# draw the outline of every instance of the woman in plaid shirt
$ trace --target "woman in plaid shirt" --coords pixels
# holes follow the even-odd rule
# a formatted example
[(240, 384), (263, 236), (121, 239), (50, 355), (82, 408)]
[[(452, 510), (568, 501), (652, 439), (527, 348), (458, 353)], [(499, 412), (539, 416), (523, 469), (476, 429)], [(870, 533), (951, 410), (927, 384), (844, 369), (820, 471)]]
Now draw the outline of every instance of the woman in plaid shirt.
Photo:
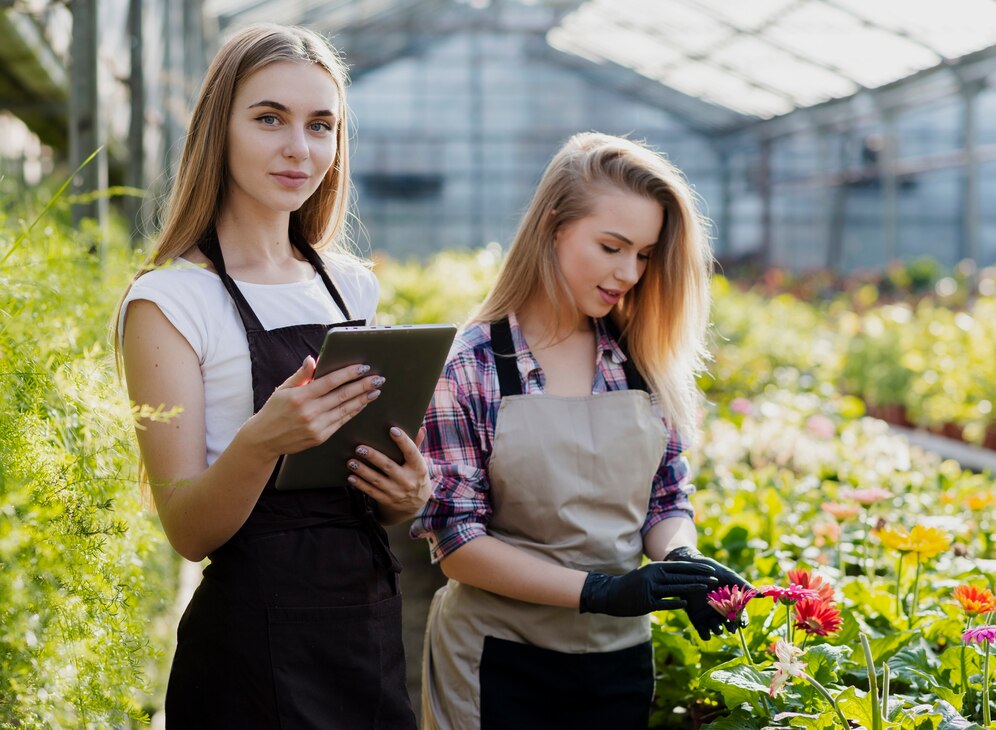
[(549, 164), (492, 292), (454, 345), (426, 418), (427, 435), (423, 447), (435, 490), (411, 529), (414, 536), (426, 537), (449, 582), (435, 597), (429, 614), (423, 676), (423, 727), (446, 730), (556, 728), (645, 728), (654, 687), (648, 613), (657, 610), (684, 608), (702, 637), (722, 631), (723, 618), (706, 605), (705, 593), (721, 584), (745, 584), (740, 576), (697, 552), (684, 443), (692, 436), (698, 395), (694, 379), (705, 357), (704, 336), (708, 320), (711, 253), (692, 192), (678, 169), (648, 147), (616, 137), (586, 132), (570, 139)]

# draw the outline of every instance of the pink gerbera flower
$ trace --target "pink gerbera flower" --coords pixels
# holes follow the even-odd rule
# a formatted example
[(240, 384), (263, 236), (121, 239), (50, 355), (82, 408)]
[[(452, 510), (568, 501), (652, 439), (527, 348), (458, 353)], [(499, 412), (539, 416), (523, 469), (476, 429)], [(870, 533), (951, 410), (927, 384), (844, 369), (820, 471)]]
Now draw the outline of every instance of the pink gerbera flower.
[(743, 589), (738, 586), (723, 586), (707, 595), (707, 601), (712, 608), (731, 621), (736, 620), (751, 599), (758, 595), (757, 591), (753, 589)]
[(810, 588), (805, 588), (801, 586), (792, 584), (787, 587), (773, 586), (759, 586), (757, 589), (758, 593), (764, 596), (786, 605), (792, 605), (801, 600), (818, 600), (820, 597), (818, 591)]
[(996, 625), (986, 625), (966, 630), (961, 637), (966, 644), (973, 644), (971, 643), (981, 644), (986, 641), (991, 645), (996, 644)]
[(859, 489), (845, 489), (840, 491), (839, 498), (852, 500), (864, 505), (870, 505), (882, 500), (891, 498), (894, 495), (889, 491), (880, 487), (871, 487)]

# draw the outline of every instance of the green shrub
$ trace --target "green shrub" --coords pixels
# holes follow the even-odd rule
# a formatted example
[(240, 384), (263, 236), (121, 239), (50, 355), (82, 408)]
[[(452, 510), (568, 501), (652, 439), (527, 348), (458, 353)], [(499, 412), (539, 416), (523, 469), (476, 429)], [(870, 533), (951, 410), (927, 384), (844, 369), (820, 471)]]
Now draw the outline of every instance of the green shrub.
[[(0, 624), (0, 727), (103, 727), (144, 720), (146, 698), (166, 643), (161, 618), (172, 608), (177, 564), (154, 519), (142, 506), (136, 480), (131, 414), (108, 350), (108, 322), (133, 264), (123, 236), (113, 233), (102, 260), (90, 252), (100, 235), (91, 225), (74, 230), (63, 221), (63, 211), (46, 217), (0, 267)], [(27, 226), (0, 214), (0, 258), (4, 258)]]

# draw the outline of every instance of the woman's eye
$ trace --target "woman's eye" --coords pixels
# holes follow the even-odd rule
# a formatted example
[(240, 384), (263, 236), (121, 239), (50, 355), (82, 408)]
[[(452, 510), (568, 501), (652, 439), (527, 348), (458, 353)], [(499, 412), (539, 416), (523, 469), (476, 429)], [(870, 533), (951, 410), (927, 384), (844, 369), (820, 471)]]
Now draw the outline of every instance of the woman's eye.
[(328, 122), (320, 121), (314, 121), (309, 126), (313, 131), (318, 132), (332, 132), (332, 127)]
[(605, 244), (600, 244), (603, 250), (608, 253), (613, 254), (619, 252), (620, 248), (610, 246)]
[(279, 121), (276, 115), (270, 114), (265, 114), (258, 117), (257, 120), (261, 122), (265, 125), (271, 126), (276, 124)]
[(650, 254), (638, 254), (638, 257), (640, 260), (645, 262), (650, 260), (651, 257)]

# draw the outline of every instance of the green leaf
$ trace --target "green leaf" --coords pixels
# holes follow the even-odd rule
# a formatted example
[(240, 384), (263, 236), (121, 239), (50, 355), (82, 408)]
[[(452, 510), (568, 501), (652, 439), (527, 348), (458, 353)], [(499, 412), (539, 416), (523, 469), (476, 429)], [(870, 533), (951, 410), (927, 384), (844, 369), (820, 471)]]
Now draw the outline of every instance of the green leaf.
[(835, 646), (828, 644), (817, 644), (808, 648), (802, 658), (806, 661), (808, 673), (825, 686), (836, 683), (840, 669), (852, 652), (851, 648), (847, 646)]
[(922, 704), (909, 709), (910, 716), (918, 721), (917, 728), (922, 727), (918, 722), (929, 721), (931, 727), (937, 730), (964, 730), (979, 727), (977, 724), (965, 718), (948, 702), (941, 700), (932, 705)]
[(766, 724), (760, 718), (756, 718), (745, 710), (738, 708), (732, 711), (730, 715), (720, 718), (703, 726), (701, 730), (759, 730)]
[(767, 677), (754, 667), (747, 664), (745, 659), (739, 657), (733, 660), (717, 666), (705, 673), (699, 681), (702, 688), (715, 690), (721, 694), (725, 703), (729, 707), (737, 707), (745, 702), (754, 703), (759, 693), (767, 694), (770, 686), (770, 677)]
[(837, 702), (847, 719), (856, 721), (870, 730), (873, 726), (873, 716), (871, 706), (871, 699), (866, 692), (862, 692), (854, 687), (848, 687), (836, 697)]
[(932, 649), (921, 637), (918, 641), (912, 642), (893, 656), (888, 663), (895, 683), (901, 680), (919, 691), (928, 691), (933, 688), (940, 686), (936, 676), (940, 668), (940, 663)]

